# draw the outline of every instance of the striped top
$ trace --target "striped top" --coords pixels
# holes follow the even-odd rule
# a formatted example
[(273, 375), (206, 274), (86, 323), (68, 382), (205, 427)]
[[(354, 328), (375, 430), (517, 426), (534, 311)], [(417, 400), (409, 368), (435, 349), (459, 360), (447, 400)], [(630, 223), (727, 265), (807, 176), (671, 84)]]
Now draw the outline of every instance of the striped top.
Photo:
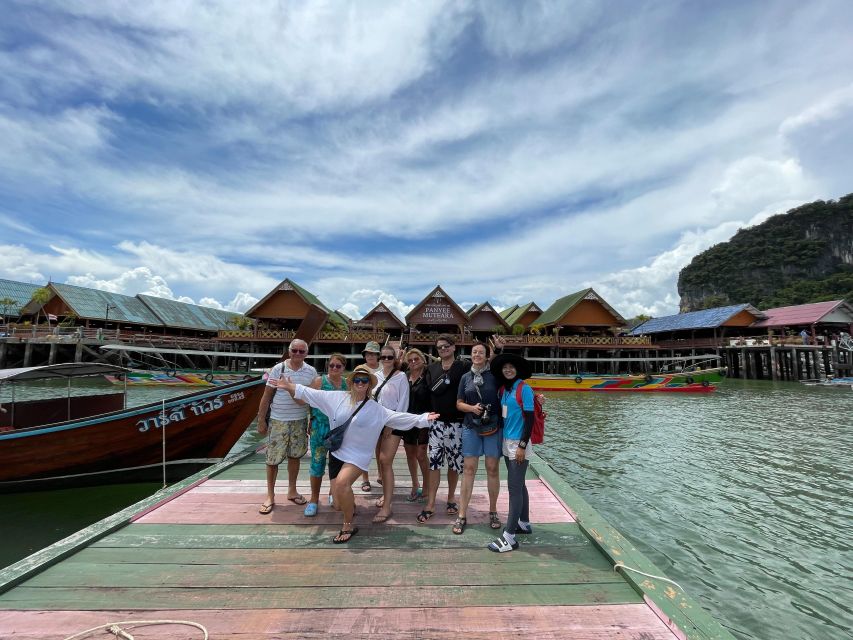
[[(289, 393), (278, 388), (272, 399), (270, 417), (275, 420), (286, 421), (305, 419), (308, 415), (309, 407), (296, 403)], [(284, 362), (280, 362), (273, 367), (267, 379), (267, 386), (276, 388), (278, 380), (282, 377), (282, 370), (284, 366), (284, 376), (290, 379), (294, 383), (309, 386), (318, 376), (316, 369), (312, 366), (304, 362), (300, 369), (294, 371)]]

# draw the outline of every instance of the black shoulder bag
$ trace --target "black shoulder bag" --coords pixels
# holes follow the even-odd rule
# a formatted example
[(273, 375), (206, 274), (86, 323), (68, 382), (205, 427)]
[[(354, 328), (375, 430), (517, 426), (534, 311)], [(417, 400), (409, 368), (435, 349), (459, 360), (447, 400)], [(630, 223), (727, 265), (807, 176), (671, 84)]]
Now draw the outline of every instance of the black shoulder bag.
[[(333, 452), (339, 449), (342, 445), (345, 433), (354, 418), (357, 414), (365, 405), (370, 398), (369, 394), (361, 403), (344, 423), (338, 427), (330, 430), (329, 434), (325, 436), (323, 443), (325, 447), (329, 452)], [(386, 378), (374, 394), (376, 398), (388, 379)]]

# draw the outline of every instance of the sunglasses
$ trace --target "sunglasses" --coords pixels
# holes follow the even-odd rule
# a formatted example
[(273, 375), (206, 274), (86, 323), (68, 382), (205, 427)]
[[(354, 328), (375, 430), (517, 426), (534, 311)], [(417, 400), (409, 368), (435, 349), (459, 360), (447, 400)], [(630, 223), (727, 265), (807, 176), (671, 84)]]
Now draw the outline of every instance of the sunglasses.
[(352, 380), (353, 384), (369, 384), (370, 380), (369, 378), (363, 377), (354, 377)]
[(307, 354), (307, 350), (303, 349), (291, 349), (289, 350), (291, 354)]
[(329, 363), (328, 365), (328, 369), (342, 369), (343, 365), (339, 363)]
[(418, 358), (407, 359), (407, 363), (411, 365), (412, 364), (416, 364), (419, 362), (421, 362), (421, 360), (422, 359)]
[(395, 360), (395, 356), (391, 355), (383, 355), (379, 357), (380, 360), (387, 361), (391, 361)]
[(453, 348), (453, 345), (445, 344), (441, 344), (443, 345), (437, 345), (437, 349), (441, 350), (445, 350)]

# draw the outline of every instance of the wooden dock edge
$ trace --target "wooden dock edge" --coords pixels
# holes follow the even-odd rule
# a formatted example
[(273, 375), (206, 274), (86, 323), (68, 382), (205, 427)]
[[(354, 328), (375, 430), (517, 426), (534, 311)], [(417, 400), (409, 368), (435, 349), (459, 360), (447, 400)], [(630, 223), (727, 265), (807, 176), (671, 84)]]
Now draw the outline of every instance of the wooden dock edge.
[[(628, 540), (596, 511), (564, 480), (541, 458), (534, 453), (530, 458), (530, 468), (574, 517), (581, 530), (615, 567), (620, 563), (648, 574), (665, 577), (663, 573)], [(683, 591), (668, 582), (647, 577), (631, 571), (618, 569), (626, 581), (638, 592), (657, 615), (677, 636), (691, 640), (735, 640), (734, 636)]]
[(152, 495), (77, 532), (5, 568), (0, 571), (0, 595), (50, 566), (72, 555), (84, 547), (129, 524), (154, 509), (186, 492), (213, 476), (256, 453), (257, 446), (253, 445), (226, 459), (212, 465), (183, 480), (158, 491)]

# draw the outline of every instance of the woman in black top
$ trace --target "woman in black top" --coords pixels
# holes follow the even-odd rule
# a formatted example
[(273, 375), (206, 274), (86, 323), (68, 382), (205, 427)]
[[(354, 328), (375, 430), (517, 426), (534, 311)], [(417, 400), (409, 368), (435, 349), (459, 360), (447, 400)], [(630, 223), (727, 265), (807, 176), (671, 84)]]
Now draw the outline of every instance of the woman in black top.
[[(427, 447), (429, 428), (423, 428), (391, 433), (402, 437), (406, 454), (408, 467), (412, 478), (412, 487), (409, 496), (405, 499), (409, 502), (422, 501), (428, 482), (428, 468)], [(418, 348), (412, 348), (406, 352), (405, 359), (410, 390), (408, 411), (424, 412), (429, 411), (431, 406), (430, 391), (426, 383), (426, 357)], [(422, 483), (418, 479), (418, 467), (421, 471)]]

